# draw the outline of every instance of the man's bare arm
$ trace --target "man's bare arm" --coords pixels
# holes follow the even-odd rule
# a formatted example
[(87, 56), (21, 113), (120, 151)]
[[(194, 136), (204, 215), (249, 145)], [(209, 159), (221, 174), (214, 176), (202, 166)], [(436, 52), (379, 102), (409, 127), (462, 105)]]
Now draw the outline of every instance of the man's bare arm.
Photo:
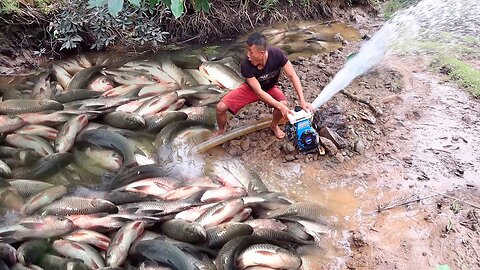
[(276, 100), (270, 95), (261, 89), (261, 85), (255, 77), (251, 77), (253, 78), (246, 78), (247, 83), (253, 91), (262, 101), (271, 106), (281, 111), (283, 116), (286, 117), (289, 112), (290, 114), (290, 110), (287, 106)]
[(293, 67), (293, 66), (290, 61), (286, 61), (288, 62), (284, 65), (283, 69), (286, 75), (292, 83), (295, 90), (299, 99), (300, 106), (304, 109), (307, 109), (313, 111), (313, 108), (310, 103), (306, 102), (304, 98), (303, 91), (300, 80)]

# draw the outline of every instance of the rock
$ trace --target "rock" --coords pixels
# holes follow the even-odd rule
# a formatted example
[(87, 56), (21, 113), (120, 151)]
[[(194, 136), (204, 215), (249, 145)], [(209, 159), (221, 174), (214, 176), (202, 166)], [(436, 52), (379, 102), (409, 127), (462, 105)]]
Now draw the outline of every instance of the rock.
[(296, 150), (292, 143), (288, 142), (287, 143), (283, 143), (281, 146), (281, 148), (282, 152), (288, 155), (288, 154), (292, 154)]
[(347, 146), (347, 144), (345, 140), (333, 130), (327, 127), (323, 127), (319, 132), (319, 135), (330, 140), (334, 143), (336, 147), (340, 149), (348, 147)]
[(245, 139), (240, 143), (240, 147), (245, 151), (248, 151), (250, 147), (250, 141), (247, 137), (247, 139)]
[(471, 117), (468, 115), (464, 115), (464, 117), (463, 115), (461, 119), (466, 123), (469, 124), (471, 123)]
[(360, 140), (356, 142), (354, 148), (355, 151), (361, 154), (364, 154), (365, 150), (365, 146), (363, 142)]
[(286, 161), (289, 162), (294, 161), (295, 160), (295, 156), (293, 155), (286, 155), (285, 158)]
[(340, 163), (344, 162), (345, 159), (343, 155), (339, 152), (335, 155), (335, 156), (338, 162)]
[(227, 151), (231, 156), (239, 156), (244, 152), (240, 147), (236, 146), (232, 146), (228, 148)]
[(333, 155), (336, 155), (338, 151), (338, 148), (336, 146), (330, 139), (320, 136), (320, 141), (329, 153)]

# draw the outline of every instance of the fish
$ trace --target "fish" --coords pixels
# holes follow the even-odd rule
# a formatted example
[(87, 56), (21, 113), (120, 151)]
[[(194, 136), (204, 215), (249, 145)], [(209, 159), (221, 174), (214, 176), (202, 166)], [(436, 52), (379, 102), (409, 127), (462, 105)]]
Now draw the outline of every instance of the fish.
[(200, 270), (194, 264), (184, 252), (174, 245), (165, 241), (155, 240), (146, 240), (139, 242), (131, 252), (132, 256), (140, 256), (149, 260), (157, 263), (161, 263), (167, 265), (176, 270)]
[(165, 109), (174, 102), (178, 99), (178, 94), (175, 92), (171, 92), (160, 96), (157, 96), (153, 97), (141, 105), (135, 112), (144, 117), (147, 116), (152, 115)]
[(71, 233), (62, 237), (62, 239), (71, 241), (84, 243), (87, 244), (92, 245), (102, 250), (106, 251), (111, 242), (110, 238), (102, 234), (95, 231), (83, 229), (82, 229), (71, 232)]
[(103, 92), (87, 89), (71, 89), (71, 90), (63, 92), (57, 93), (52, 99), (58, 102), (63, 103), (67, 103), (80, 100), (96, 98), (103, 94), (101, 93)]
[(82, 261), (78, 259), (70, 259), (57, 256), (49, 254), (45, 254), (38, 262), (38, 265), (44, 269), (55, 270), (88, 270), (90, 269), (88, 265), (87, 265)]
[(92, 269), (97, 269), (105, 267), (105, 263), (99, 253), (92, 247), (87, 244), (72, 241), (68, 240), (59, 239), (54, 241), (52, 245), (53, 249), (60, 254), (67, 257), (79, 259), (81, 260)]
[(52, 97), (54, 95), (56, 82), (51, 83), (49, 77), (51, 72), (50, 70), (46, 70), (46, 71), (39, 75), (38, 79), (34, 86), (32, 90), (31, 97), (33, 99), (48, 99)]
[(289, 269), (297, 269), (301, 266), (302, 262), (300, 258), (294, 254), (287, 250), (277, 246), (269, 244), (256, 244), (251, 246), (246, 249), (238, 256), (237, 260), (237, 264), (239, 268), (243, 269), (250, 266), (262, 266), (274, 268)]
[(135, 192), (154, 196), (159, 198), (165, 194), (169, 191), (173, 190), (179, 186), (181, 182), (165, 177), (156, 177), (152, 178), (148, 178), (136, 181), (125, 186), (125, 187), (120, 188), (130, 192)]
[(187, 119), (187, 114), (183, 112), (175, 111), (163, 111), (165, 112), (160, 112), (152, 115), (145, 118), (145, 122), (147, 127), (148, 132), (157, 133), (166, 126), (174, 122), (182, 121)]
[(39, 239), (35, 240), (31, 240), (24, 242), (18, 247), (17, 252), (17, 257), (18, 261), (24, 265), (28, 265), (35, 264), (40, 260), (40, 258), (46, 254), (50, 247), (48, 243), (45, 239)]
[(25, 123), (32, 124), (53, 125), (60, 123), (65, 122), (69, 120), (71, 116), (72, 115), (65, 111), (52, 112), (54, 111), (44, 111), (46, 112), (36, 113), (29, 113), (19, 114), (18, 116), (23, 119)]
[(90, 214), (106, 212), (107, 213), (118, 213), (118, 208), (114, 204), (106, 200), (95, 198), (91, 199), (91, 198), (68, 196), (55, 201), (43, 207), (39, 211), (40, 213), (48, 215), (57, 215), (62, 216), (75, 215), (84, 214), (82, 215)]
[(17, 262), (16, 249), (9, 244), (5, 243), (0, 243), (0, 261), (3, 261), (7, 266), (11, 266), (13, 265)]
[(107, 69), (102, 71), (102, 73), (110, 78), (114, 81), (119, 84), (126, 85), (132, 84), (139, 85), (154, 84), (158, 82), (155, 79), (152, 75), (134, 71), (130, 70), (118, 69), (114, 70)]
[(162, 223), (160, 228), (161, 232), (167, 236), (173, 239), (189, 243), (203, 243), (206, 239), (206, 231), (199, 223), (186, 221), (181, 219), (172, 219)]
[(56, 81), (64, 88), (62, 89), (66, 89), (72, 78), (71, 74), (67, 72), (64, 68), (56, 64), (52, 64), (51, 68), (53, 69), (53, 76), (54, 74)]
[(249, 225), (253, 228), (256, 229), (271, 229), (279, 231), (283, 231), (287, 230), (287, 225), (283, 223), (280, 221), (273, 219), (260, 219), (258, 218), (256, 219), (247, 220), (243, 223)]
[(56, 101), (47, 99), (36, 100), (34, 99), (11, 99), (9, 100), (0, 102), (0, 114), (13, 114), (32, 113), (45, 111), (52, 110), (58, 111), (63, 110), (64, 106), (60, 103)]
[(122, 155), (123, 159), (123, 166), (126, 167), (132, 166), (136, 164), (135, 157), (135, 149), (126, 138), (112, 131), (108, 130), (97, 129), (95, 130), (88, 130), (76, 137), (76, 142), (87, 142), (93, 145), (105, 147), (116, 151)]
[(138, 93), (139, 98), (140, 97), (144, 97), (153, 96), (164, 94), (168, 92), (172, 92), (172, 91), (180, 89), (180, 87), (177, 83), (169, 82), (162, 82), (164, 83), (159, 83), (143, 86)]
[(45, 239), (60, 236), (71, 232), (75, 226), (70, 220), (62, 217), (50, 216), (37, 216), (21, 219), (16, 223), (12, 225), (0, 227), (0, 241), (6, 243), (15, 243), (30, 238), (34, 238)]
[[(99, 73), (103, 68), (104, 70), (105, 66), (99, 65), (97, 66), (93, 66), (86, 68), (85, 68), (74, 74), (67, 86), (65, 87), (64, 87), (66, 92), (72, 89), (86, 89), (92, 79), (93, 75)], [(92, 90), (98, 90), (96, 89), (88, 88)]]
[(129, 97), (137, 96), (140, 90), (141, 88), (142, 90), (143, 85), (130, 84), (128, 85), (121, 85), (106, 91), (102, 93), (101, 97), (103, 97), (124, 96)]
[(6, 136), (5, 141), (11, 145), (20, 148), (27, 148), (32, 149), (40, 155), (40, 156), (45, 157), (54, 153), (53, 148), (49, 142), (39, 136), (31, 135), (14, 134), (10, 134)]
[(256, 235), (270, 239), (280, 244), (296, 244), (301, 245), (312, 244), (312, 242), (307, 241), (300, 239), (299, 239), (294, 235), (284, 231), (278, 231), (273, 229), (259, 228), (255, 228), (253, 234)]
[(198, 83), (193, 77), (192, 75), (187, 72), (186, 72), (180, 68), (176, 65), (169, 59), (165, 58), (161, 60), (161, 66), (162, 70), (166, 72), (169, 76), (176, 80), (180, 85), (187, 85), (191, 86), (199, 84)]
[(58, 132), (58, 130), (47, 126), (41, 125), (27, 125), (14, 131), (16, 134), (29, 135), (35, 135), (50, 140), (55, 140), (57, 136)]
[(11, 168), (2, 160), (0, 158), (0, 176), (7, 177), (11, 176), (12, 172)]
[(115, 86), (114, 81), (108, 77), (102, 75), (98, 75), (91, 80), (86, 87), (88, 89), (93, 91), (104, 92), (114, 88)]
[(37, 161), (32, 165), (28, 167), (22, 168), (16, 168), (12, 170), (12, 179), (30, 179), (35, 180), (42, 179), (56, 173), (58, 169), (66, 167), (74, 159), (70, 153), (56, 153), (42, 158)]
[(320, 205), (312, 202), (298, 202), (279, 209), (268, 212), (266, 217), (268, 218), (283, 219), (281, 218), (296, 219), (303, 219), (321, 223), (322, 224), (328, 224), (328, 223), (325, 217), (326, 209)]
[(120, 169), (123, 163), (122, 156), (116, 151), (94, 146), (89, 146), (84, 149), (84, 153), (87, 158), (93, 163), (91, 164), (96, 164), (102, 167), (111, 171), (116, 171)]
[(119, 128), (135, 130), (144, 128), (145, 126), (145, 122), (144, 118), (140, 115), (136, 113), (131, 113), (119, 111), (115, 111), (104, 115), (103, 118), (104, 121), (111, 126)]
[(205, 76), (211, 81), (215, 83), (222, 88), (233, 89), (237, 88), (244, 83), (245, 83), (245, 79), (241, 77), (231, 68), (221, 63), (217, 63), (213, 61), (205, 62), (199, 67), (200, 72)]
[(234, 199), (227, 201), (218, 203), (210, 208), (198, 217), (195, 221), (199, 223), (206, 228), (212, 227), (221, 223), (228, 218), (231, 217), (243, 209), (243, 200), (240, 198)]
[(9, 115), (0, 115), (0, 133), (8, 133), (12, 131), (16, 130), (24, 125), (25, 123), (23, 119), (17, 116)]
[(47, 188), (39, 193), (31, 197), (25, 202), (20, 211), (24, 215), (31, 215), (37, 210), (46, 205), (62, 197), (67, 193), (67, 187), (60, 185), (59, 186), (55, 186)]
[(18, 194), (23, 198), (27, 198), (37, 194), (46, 189), (50, 187), (53, 187), (55, 185), (41, 181), (30, 180), (22, 179), (18, 179), (14, 180), (8, 180), (8, 183), (14, 188), (16, 193)]
[(111, 230), (120, 228), (124, 225), (127, 219), (106, 213), (95, 213), (97, 214), (81, 215), (70, 215), (67, 217), (74, 224), (76, 228), (83, 229), (93, 230), (99, 232), (111, 231)]
[(106, 186), (112, 189), (121, 187), (129, 184), (138, 180), (153, 177), (164, 177), (168, 176), (168, 171), (164, 167), (157, 164), (152, 164), (148, 165), (144, 165), (133, 167), (120, 173), (115, 175), (110, 179), (103, 179), (107, 181)]
[(137, 238), (143, 233), (145, 226), (145, 222), (141, 221), (131, 221), (133, 222), (126, 223), (116, 234), (109, 246), (107, 250), (105, 258), (106, 264), (108, 266), (116, 267), (121, 265), (125, 260), (127, 258), (130, 247)]
[(144, 201), (142, 202), (138, 202), (130, 203), (118, 206), (120, 212), (123, 213), (138, 214), (142, 215), (147, 214), (153, 216), (163, 216), (169, 214), (178, 212), (188, 208), (193, 204), (187, 201), (174, 201), (170, 202), (166, 201)]
[(83, 127), (87, 125), (88, 121), (88, 117), (85, 115), (79, 115), (74, 117), (73, 117), (64, 124), (61, 130), (60, 130), (54, 143), (54, 148), (55, 152), (60, 153), (69, 151), (74, 144), (77, 135)]
[(225, 223), (211, 227), (206, 230), (206, 243), (209, 248), (220, 248), (226, 243), (232, 239), (238, 237), (242, 236), (251, 235), (254, 230), (250, 225), (241, 223)]
[(203, 75), (198, 69), (185, 69), (186, 72), (190, 73), (191, 76), (200, 84), (210, 84), (211, 82), (208, 78)]

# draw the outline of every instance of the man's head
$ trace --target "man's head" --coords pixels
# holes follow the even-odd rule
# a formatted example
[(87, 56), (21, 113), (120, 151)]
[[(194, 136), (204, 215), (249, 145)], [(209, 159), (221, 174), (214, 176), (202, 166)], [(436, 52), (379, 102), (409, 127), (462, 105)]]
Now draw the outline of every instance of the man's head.
[(267, 45), (265, 36), (259, 33), (253, 33), (247, 38), (247, 42), (248, 50), (247, 57), (252, 64), (255, 65), (264, 64), (265, 55), (266, 49), (266, 45)]

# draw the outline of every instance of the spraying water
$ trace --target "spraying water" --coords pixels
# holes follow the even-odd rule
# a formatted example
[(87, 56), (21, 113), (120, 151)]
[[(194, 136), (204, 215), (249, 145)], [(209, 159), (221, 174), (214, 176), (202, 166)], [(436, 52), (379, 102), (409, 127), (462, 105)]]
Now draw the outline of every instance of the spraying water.
[(416, 5), (397, 13), (367, 42), (363, 44), (358, 54), (348, 61), (344, 67), (337, 73), (333, 79), (322, 91), (311, 105), (316, 109), (327, 102), (332, 96), (349, 85), (356, 77), (362, 74), (381, 61), (388, 54), (399, 51), (407, 52), (416, 49), (418, 41), (442, 42), (447, 45), (464, 43), (468, 40), (474, 39), (478, 44), (480, 35), (480, 0), (423, 0)]

